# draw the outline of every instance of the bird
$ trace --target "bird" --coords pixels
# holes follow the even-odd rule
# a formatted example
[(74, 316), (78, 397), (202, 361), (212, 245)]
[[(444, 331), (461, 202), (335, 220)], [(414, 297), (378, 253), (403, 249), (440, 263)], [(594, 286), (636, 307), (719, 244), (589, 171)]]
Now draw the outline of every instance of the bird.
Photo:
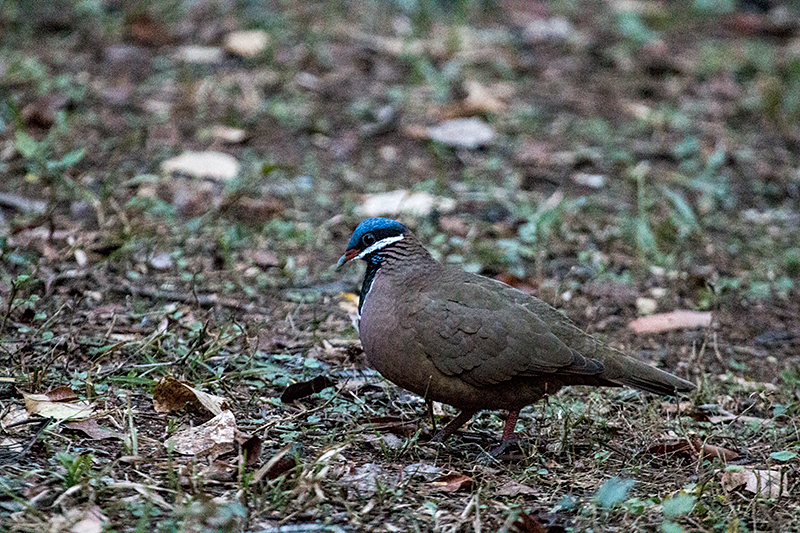
[(364, 220), (357, 226), (336, 266), (337, 271), (356, 258), (367, 264), (360, 292), (357, 315), (359, 336), (368, 364), (393, 383), (422, 397), (427, 402), (435, 401), (450, 405), (460, 410), (458, 415), (434, 435), (432, 442), (442, 442), (481, 410), (507, 410), (508, 414), (500, 443), (489, 453), (497, 457), (518, 440), (515, 428), (521, 409), (555, 393), (564, 386), (581, 385), (600, 387), (628, 386), (652, 393), (674, 396), (694, 390), (693, 383), (649, 365), (610, 347), (579, 328), (567, 317), (542, 300), (499, 281), (440, 263), (427, 250), (407, 226), (393, 219), (376, 217)]

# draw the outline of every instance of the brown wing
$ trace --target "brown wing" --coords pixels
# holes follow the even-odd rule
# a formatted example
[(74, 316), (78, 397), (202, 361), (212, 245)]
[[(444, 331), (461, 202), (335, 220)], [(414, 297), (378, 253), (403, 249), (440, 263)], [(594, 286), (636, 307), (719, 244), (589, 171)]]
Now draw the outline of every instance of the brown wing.
[(549, 330), (548, 325), (510, 293), (490, 280), (460, 272), (449, 271), (431, 290), (417, 295), (405, 326), (413, 329), (418, 343), (437, 368), (446, 375), (459, 376), (467, 382), (477, 386), (493, 385), (520, 376), (540, 376), (558, 374), (599, 375), (605, 367), (598, 361), (585, 358), (565, 344)]

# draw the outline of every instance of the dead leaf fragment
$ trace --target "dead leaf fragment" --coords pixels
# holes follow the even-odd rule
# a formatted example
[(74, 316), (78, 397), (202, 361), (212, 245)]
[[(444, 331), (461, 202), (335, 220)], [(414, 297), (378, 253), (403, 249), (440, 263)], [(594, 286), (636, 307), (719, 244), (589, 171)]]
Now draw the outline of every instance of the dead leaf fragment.
[(502, 113), (507, 108), (507, 104), (494, 92), (480, 83), (474, 80), (468, 80), (464, 85), (467, 95), (463, 103), (465, 115), (488, 113)]
[(13, 408), (5, 413), (0, 420), (0, 426), (5, 431), (11, 433), (19, 431), (21, 424), (30, 418), (27, 410), (19, 408)]
[(304, 398), (333, 386), (335, 382), (325, 376), (318, 376), (311, 380), (292, 384), (286, 387), (281, 396), (282, 403), (289, 403)]
[(246, 465), (251, 466), (255, 465), (259, 461), (262, 450), (262, 443), (261, 438), (254, 434), (240, 443), (240, 448), (246, 459)]
[(225, 410), (204, 424), (177, 432), (164, 443), (166, 447), (184, 455), (209, 456), (215, 458), (225, 453), (235, 450), (236, 426), (236, 420), (231, 410)]
[(96, 418), (91, 418), (86, 420), (71, 422), (64, 425), (68, 428), (81, 431), (93, 439), (98, 440), (110, 438), (122, 438), (122, 436), (117, 432), (109, 430), (100, 426)]
[(657, 333), (679, 329), (689, 329), (707, 327), (711, 325), (712, 316), (710, 312), (700, 312), (685, 310), (676, 310), (676, 311), (665, 313), (660, 313), (649, 316), (639, 318), (629, 323), (628, 327), (638, 334), (651, 333)]
[(30, 414), (36, 414), (48, 418), (52, 418), (58, 420), (77, 420), (89, 418), (92, 414), (94, 407), (87, 402), (81, 401), (72, 403), (60, 402), (54, 402), (45, 394), (32, 394), (22, 393), (25, 401), (26, 408)]
[(454, 492), (460, 490), (469, 490), (472, 485), (472, 478), (462, 474), (454, 473), (452, 474), (444, 475), (431, 482), (430, 484), (435, 490), (439, 490), (447, 492)]
[(156, 386), (153, 396), (154, 411), (162, 413), (172, 412), (183, 408), (188, 404), (199, 409), (203, 408), (215, 415), (222, 413), (228, 406), (225, 398), (200, 391), (187, 384), (170, 377), (164, 377)]
[(729, 462), (738, 458), (739, 454), (732, 450), (719, 446), (712, 445), (704, 442), (698, 438), (693, 437), (688, 439), (672, 439), (659, 442), (649, 447), (648, 451), (653, 454), (666, 455), (674, 457), (693, 458), (699, 456), (710, 456), (718, 458), (725, 462)]
[(721, 481), (724, 489), (729, 491), (737, 489), (743, 486), (746, 491), (768, 498), (779, 498), (777, 497), (788, 495), (787, 485), (788, 481), (786, 476), (782, 476), (779, 470), (750, 469), (745, 468), (738, 471), (727, 471), (723, 473)]
[(535, 494), (535, 490), (528, 486), (511, 480), (498, 488), (495, 492), (496, 495), (501, 496), (514, 497), (520, 495), (530, 495)]
[(50, 400), (55, 402), (64, 401), (71, 401), (79, 399), (77, 395), (69, 386), (59, 386), (45, 393), (45, 394)]
[(548, 529), (545, 527), (537, 516), (532, 517), (523, 511), (521, 511), (517, 519), (512, 525), (512, 529), (509, 530), (514, 533), (547, 533)]
[(108, 522), (108, 518), (103, 514), (99, 507), (95, 506), (87, 509), (75, 508), (66, 510), (63, 514), (53, 516), (50, 523), (50, 531), (62, 533), (101, 533), (104, 527)]
[(257, 470), (253, 477), (253, 483), (256, 484), (265, 479), (270, 480), (274, 479), (292, 470), (297, 464), (296, 457), (302, 452), (302, 446), (296, 443), (289, 443), (276, 453), (267, 463)]

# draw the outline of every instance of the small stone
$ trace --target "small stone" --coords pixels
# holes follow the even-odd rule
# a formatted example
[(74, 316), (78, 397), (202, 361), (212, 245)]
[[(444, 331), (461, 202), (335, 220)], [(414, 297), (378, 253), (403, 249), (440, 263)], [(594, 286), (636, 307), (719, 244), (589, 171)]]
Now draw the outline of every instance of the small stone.
[(385, 145), (379, 148), (379, 153), (381, 158), (386, 162), (392, 162), (397, 159), (398, 155), (398, 149), (391, 145)]
[(83, 268), (88, 264), (88, 260), (86, 252), (81, 249), (75, 249), (74, 254), (75, 260), (79, 267)]
[(262, 30), (252, 30), (248, 31), (236, 31), (231, 33), (226, 36), (224, 46), (225, 50), (232, 54), (247, 58), (254, 58), (263, 53), (269, 44), (270, 40), (269, 34)]
[(604, 187), (606, 183), (606, 179), (604, 175), (598, 174), (577, 173), (572, 176), (572, 181), (579, 185), (581, 185), (595, 189), (599, 189)]
[(220, 62), (223, 57), (222, 50), (217, 47), (200, 46), (192, 45), (179, 47), (175, 54), (176, 59), (187, 63), (198, 64), (211, 64)]
[(640, 297), (636, 299), (636, 303), (637, 313), (641, 316), (645, 316), (652, 315), (657, 309), (658, 305), (656, 300), (652, 298)]
[(157, 270), (165, 270), (170, 269), (173, 265), (173, 261), (171, 255), (167, 253), (162, 253), (157, 254), (150, 258), (149, 265), (153, 268)]
[(538, 19), (531, 22), (524, 28), (522, 34), (523, 40), (527, 43), (536, 43), (549, 42), (553, 43), (579, 41), (581, 36), (574, 28), (568, 20), (562, 17), (555, 17), (548, 19)]
[(487, 124), (478, 117), (449, 120), (427, 129), (429, 138), (433, 140), (449, 146), (470, 149), (475, 149), (489, 144), (493, 141), (494, 135), (494, 130)]
[(218, 125), (211, 128), (211, 133), (214, 138), (230, 144), (237, 144), (242, 142), (247, 138), (246, 130), (219, 125)]
[(666, 288), (662, 287), (654, 287), (649, 290), (650, 295), (654, 298), (659, 299), (664, 297), (667, 295), (668, 291)]

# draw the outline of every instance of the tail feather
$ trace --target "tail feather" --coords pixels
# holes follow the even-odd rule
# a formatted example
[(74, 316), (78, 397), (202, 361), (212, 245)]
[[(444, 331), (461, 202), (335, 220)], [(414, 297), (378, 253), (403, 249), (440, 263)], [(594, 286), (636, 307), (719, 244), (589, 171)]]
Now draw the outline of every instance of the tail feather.
[(672, 396), (695, 389), (695, 385), (690, 382), (666, 372), (641, 362), (626, 357), (625, 366), (631, 365), (627, 371), (617, 377), (608, 377), (609, 380), (645, 391), (663, 395)]
[[(600, 361), (605, 369), (594, 378), (604, 380), (610, 384), (630, 386), (641, 390), (658, 394), (672, 396), (695, 389), (695, 385), (690, 382), (642, 362), (608, 346), (580, 329), (555, 309), (539, 299), (533, 298), (526, 298), (523, 303), (548, 323), (552, 332), (574, 351), (579, 353), (588, 360)], [(587, 380), (593, 379), (587, 376)]]

